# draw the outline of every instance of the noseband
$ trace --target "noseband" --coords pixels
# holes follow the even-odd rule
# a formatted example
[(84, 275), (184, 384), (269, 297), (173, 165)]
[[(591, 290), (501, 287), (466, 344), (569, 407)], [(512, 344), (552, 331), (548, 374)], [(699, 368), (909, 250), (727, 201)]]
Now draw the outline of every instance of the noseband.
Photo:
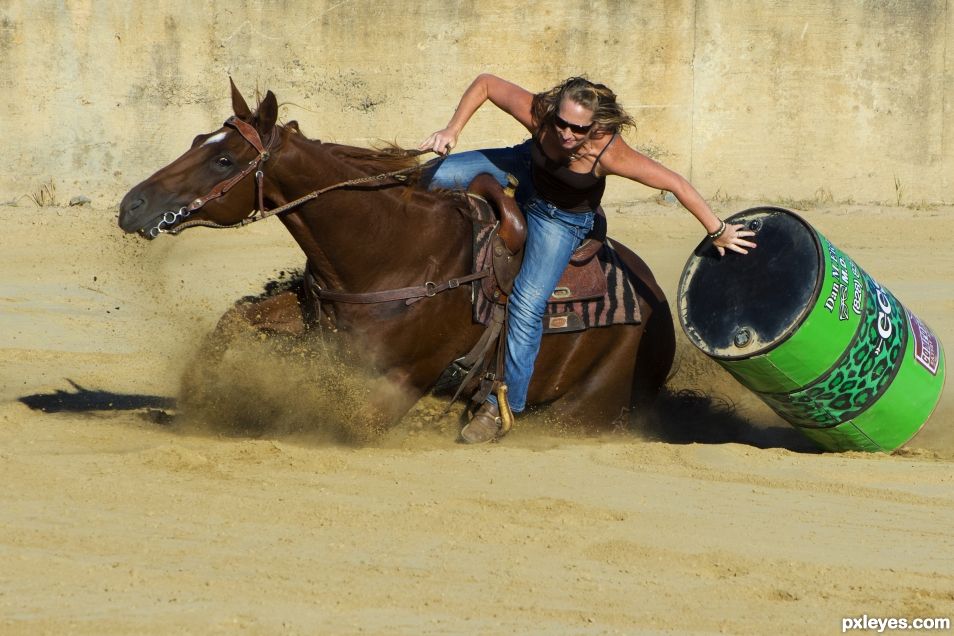
[(194, 221), (176, 226), (177, 221), (188, 217), (207, 203), (224, 195), (233, 187), (255, 170), (258, 209), (251, 212), (249, 216), (253, 218), (264, 212), (263, 189), (264, 174), (261, 166), (270, 156), (269, 150), (277, 136), (277, 129), (273, 128), (267, 144), (263, 143), (261, 137), (255, 127), (232, 115), (222, 125), (234, 128), (250, 144), (254, 147), (258, 154), (251, 162), (236, 175), (220, 182), (207, 194), (194, 200), (187, 206), (181, 207), (178, 212), (165, 212), (157, 225), (148, 231), (150, 238), (154, 238), (163, 232), (177, 234), (188, 227), (199, 225), (224, 228), (241, 226), (251, 221), (247, 219), (231, 225), (221, 225), (211, 221)]

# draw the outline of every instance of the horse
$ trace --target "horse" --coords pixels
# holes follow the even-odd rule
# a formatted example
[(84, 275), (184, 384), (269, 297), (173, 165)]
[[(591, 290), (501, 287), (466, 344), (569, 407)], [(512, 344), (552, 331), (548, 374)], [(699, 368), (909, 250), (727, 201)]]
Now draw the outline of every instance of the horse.
[[(323, 142), (305, 137), (296, 122), (279, 123), (277, 97), (269, 90), (253, 111), (230, 79), (233, 114), (220, 129), (197, 136), (187, 152), (131, 189), (122, 199), (118, 221), (121, 230), (150, 239), (196, 226), (239, 227), (270, 212), (283, 224), (306, 256), (305, 286), (325, 291), (319, 300), (299, 286), (256, 302), (237, 303), (219, 322), (241, 320), (256, 329), (295, 335), (322, 327), (356, 357), (357, 363), (402, 390), (373, 395), (361, 409), (382, 431), (394, 426), (424, 394), (429, 393), (451, 364), (473, 348), (485, 329), (473, 319), (470, 278), (473, 268), (473, 217), (465, 196), (454, 192), (428, 190), (403, 177), (420, 171), (420, 159), (412, 152), (391, 152)], [(544, 336), (527, 397), (529, 408), (544, 407), (559, 420), (601, 430), (619, 425), (622, 414), (650, 407), (668, 377), (675, 351), (675, 334), (669, 303), (645, 261), (617, 242), (617, 251), (638, 294), (641, 321)]]

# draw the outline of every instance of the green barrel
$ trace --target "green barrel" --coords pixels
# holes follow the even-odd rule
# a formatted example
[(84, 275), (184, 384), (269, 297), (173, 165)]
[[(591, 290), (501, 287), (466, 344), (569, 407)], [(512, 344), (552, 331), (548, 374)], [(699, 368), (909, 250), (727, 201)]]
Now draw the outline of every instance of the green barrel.
[(683, 269), (678, 292), (678, 309), (682, 327), (691, 342), (721, 365), (776, 412), (826, 450), (893, 451), (908, 442), (926, 422), (940, 399), (946, 368), (941, 343), (930, 328), (813, 227), (791, 211), (775, 207), (755, 207), (725, 219), (755, 231), (758, 247), (745, 256), (731, 255), (720, 258), (708, 239), (697, 248)]

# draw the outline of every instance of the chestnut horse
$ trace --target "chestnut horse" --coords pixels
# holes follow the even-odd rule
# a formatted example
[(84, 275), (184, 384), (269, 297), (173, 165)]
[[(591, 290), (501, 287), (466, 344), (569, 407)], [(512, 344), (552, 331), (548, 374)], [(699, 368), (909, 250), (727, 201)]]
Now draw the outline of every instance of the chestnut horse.
[[(470, 351), (485, 329), (473, 321), (471, 284), (446, 284), (472, 273), (472, 217), (466, 198), (454, 192), (431, 192), (396, 179), (373, 176), (413, 170), (418, 160), (407, 153), (385, 153), (307, 139), (294, 123), (277, 125), (277, 99), (269, 90), (254, 113), (232, 83), (233, 115), (221, 129), (196, 137), (189, 151), (127, 192), (120, 206), (119, 226), (148, 238), (197, 225), (238, 226), (249, 222), (251, 208), (281, 210), (277, 216), (307, 256), (307, 271), (317, 285), (330, 292), (317, 309), (304, 302), (300, 287), (250, 305), (238, 305), (231, 311), (260, 329), (299, 333), (318, 324), (334, 327), (333, 335), (348, 351), (357, 352), (360, 364), (403, 389), (362, 408), (362, 415), (374, 418), (382, 429), (393, 425), (433, 386), (452, 362)], [(668, 376), (676, 347), (669, 304), (644, 261), (616, 242), (617, 249), (638, 292), (642, 322), (544, 336), (529, 391), (528, 405), (549, 405), (558, 417), (597, 427), (613, 425), (629, 409), (651, 404)], [(427, 290), (415, 301), (348, 302), (348, 295), (407, 288)]]

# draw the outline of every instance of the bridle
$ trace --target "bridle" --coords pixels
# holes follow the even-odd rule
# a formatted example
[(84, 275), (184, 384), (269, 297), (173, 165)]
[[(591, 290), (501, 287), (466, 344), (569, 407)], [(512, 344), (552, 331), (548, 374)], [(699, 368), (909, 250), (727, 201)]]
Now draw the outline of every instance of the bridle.
[[(231, 116), (222, 125), (234, 128), (259, 154), (237, 174), (219, 183), (207, 194), (194, 200), (187, 206), (181, 207), (178, 212), (167, 211), (162, 216), (157, 225), (146, 232), (149, 238), (155, 238), (161, 233), (177, 234), (188, 228), (199, 226), (221, 229), (239, 228), (272, 216), (279, 215), (303, 204), (329, 191), (352, 186), (381, 181), (391, 178), (401, 182), (406, 180), (408, 174), (424, 169), (439, 158), (420, 166), (416, 165), (390, 172), (343, 181), (312, 192), (271, 210), (265, 210), (263, 189), (264, 175), (262, 164), (270, 158), (270, 150), (278, 135), (278, 128), (273, 128), (269, 136), (268, 142), (264, 143), (257, 129), (253, 126), (235, 116)], [(209, 202), (223, 195), (254, 171), (255, 175), (258, 207), (250, 212), (247, 217), (233, 224), (224, 225), (207, 219), (195, 219), (178, 223), (179, 219), (185, 219)]]
[(277, 136), (277, 129), (273, 128), (267, 143), (264, 143), (256, 128), (235, 116), (231, 116), (222, 125), (234, 128), (259, 154), (237, 174), (216, 184), (209, 193), (194, 200), (186, 206), (181, 207), (178, 212), (166, 211), (156, 226), (149, 229), (147, 233), (150, 238), (155, 238), (161, 233), (177, 234), (188, 227), (199, 225), (222, 228), (239, 227), (252, 221), (245, 219), (235, 224), (223, 225), (211, 221), (199, 220), (175, 224), (181, 218), (186, 218), (209, 202), (219, 198), (254, 171), (256, 183), (258, 210), (253, 210), (249, 218), (264, 210), (263, 191), (264, 172), (261, 168), (263, 163), (271, 156), (269, 151)]
[[(417, 165), (394, 171), (343, 181), (312, 192), (271, 210), (265, 210), (263, 188), (264, 177), (263, 164), (270, 158), (270, 150), (279, 134), (277, 128), (273, 128), (266, 144), (255, 127), (235, 116), (231, 116), (224, 122), (224, 126), (233, 127), (259, 154), (237, 174), (216, 184), (209, 193), (192, 201), (188, 206), (182, 206), (178, 212), (165, 212), (156, 226), (147, 231), (149, 238), (155, 238), (161, 233), (177, 234), (190, 227), (201, 226), (219, 229), (230, 229), (242, 227), (269, 217), (279, 215), (303, 204), (329, 191), (347, 187), (391, 179), (401, 182), (406, 180), (408, 174), (423, 169), (440, 158), (435, 159), (422, 166)], [(323, 300), (361, 304), (371, 304), (403, 300), (409, 305), (417, 301), (489, 276), (491, 272), (490, 268), (451, 279), (442, 283), (428, 281), (423, 285), (375, 292), (355, 293), (321, 288), (312, 275), (310, 283), (311, 291), (319, 301)], [(207, 219), (195, 219), (176, 223), (180, 219), (185, 219), (209, 202), (221, 197), (254, 171), (255, 176), (258, 208), (254, 210), (245, 218), (233, 224), (223, 225)]]

